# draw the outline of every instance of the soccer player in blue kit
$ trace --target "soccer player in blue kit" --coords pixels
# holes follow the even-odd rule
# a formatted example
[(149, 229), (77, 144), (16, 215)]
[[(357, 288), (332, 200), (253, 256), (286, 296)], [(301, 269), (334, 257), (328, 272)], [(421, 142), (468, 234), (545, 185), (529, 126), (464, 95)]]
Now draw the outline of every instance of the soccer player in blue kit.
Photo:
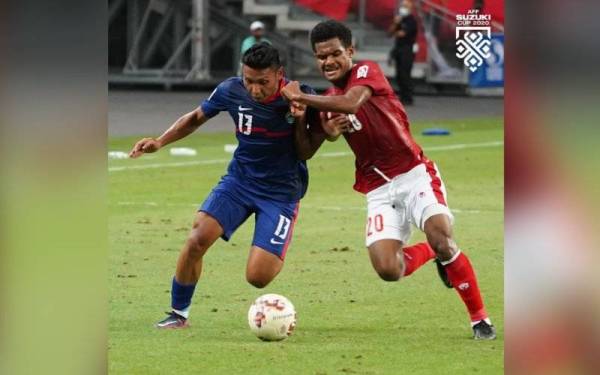
[[(228, 111), (236, 127), (236, 134), (239, 144), (228, 167), (227, 173), (209, 195), (199, 209), (192, 228), (179, 256), (171, 290), (171, 310), (166, 318), (156, 324), (156, 328), (183, 328), (188, 326), (189, 309), (194, 291), (202, 270), (202, 258), (211, 245), (220, 237), (227, 241), (233, 233), (251, 214), (255, 214), (255, 230), (246, 269), (246, 280), (256, 288), (263, 288), (275, 278), (282, 268), (298, 213), (299, 201), (306, 193), (308, 182), (308, 172), (305, 160), (312, 156), (325, 137), (323, 132), (310, 131), (319, 128), (318, 111), (311, 115), (311, 108), (291, 106), (280, 94), (280, 90), (287, 82), (284, 76), (277, 49), (262, 42), (250, 48), (243, 56), (243, 78), (233, 77), (223, 81), (197, 109), (181, 117), (157, 139), (145, 138), (137, 142), (130, 153), (130, 157), (135, 158), (145, 153), (151, 153), (190, 134), (209, 119), (222, 111)], [(306, 117), (315, 119), (313, 128), (309, 130), (306, 123)], [(303, 85), (302, 90), (308, 93), (315, 93), (312, 89)], [(295, 132), (304, 132), (310, 137), (298, 137)]]

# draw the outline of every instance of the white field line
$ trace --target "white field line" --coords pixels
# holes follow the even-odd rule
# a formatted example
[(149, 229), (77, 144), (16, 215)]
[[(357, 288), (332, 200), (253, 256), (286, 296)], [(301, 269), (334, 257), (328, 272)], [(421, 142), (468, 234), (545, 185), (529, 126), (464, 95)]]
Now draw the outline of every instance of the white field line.
[[(128, 170), (135, 170), (159, 168), (178, 167), (215, 164), (227, 163), (231, 159), (213, 159), (211, 160), (199, 160), (180, 162), (159, 163), (138, 165), (122, 166), (115, 166), (107, 168), (109, 172), (116, 172)], [(425, 147), (423, 150), (426, 152), (445, 151), (459, 150), (473, 148), (478, 148), (499, 147), (504, 145), (504, 141), (493, 141), (491, 142), (472, 143), (460, 144), (455, 144), (440, 146)], [(317, 153), (316, 157), (342, 157), (352, 155), (352, 152), (346, 151), (341, 152), (335, 152)]]
[(126, 170), (145, 169), (149, 169), (169, 167), (178, 167), (200, 165), (216, 164), (227, 163), (232, 159), (213, 159), (211, 160), (200, 160), (181, 162), (162, 163), (148, 164), (128, 166), (124, 166), (110, 167), (108, 169), (109, 172), (116, 172)]
[[(316, 206), (308, 204), (301, 204), (301, 208), (306, 209), (313, 210), (336, 211), (359, 211), (366, 212), (366, 206)], [(160, 206), (177, 207), (199, 207), (200, 203), (196, 204), (174, 203), (168, 203), (160, 204), (156, 202), (140, 202), (122, 201), (117, 203), (117, 205), (122, 206), (143, 206), (156, 207)], [(459, 213), (478, 214), (484, 212), (491, 212), (495, 210), (483, 210), (461, 209), (457, 209), (451, 208), (452, 213)]]

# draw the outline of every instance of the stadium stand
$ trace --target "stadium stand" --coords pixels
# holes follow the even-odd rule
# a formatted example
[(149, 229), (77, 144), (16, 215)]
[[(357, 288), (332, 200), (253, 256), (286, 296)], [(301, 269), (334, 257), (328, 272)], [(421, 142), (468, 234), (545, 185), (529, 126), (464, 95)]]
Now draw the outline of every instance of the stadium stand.
[[(385, 31), (396, 12), (399, 0), (341, 0), (336, 2), (315, 0), (109, 0), (109, 84), (157, 84), (167, 86), (186, 84), (211, 86), (228, 76), (236, 73), (240, 59), (239, 48), (241, 41), (248, 34), (248, 24), (257, 19), (267, 24), (266, 37), (283, 52), (287, 74), (307, 82), (321, 82), (308, 41), (309, 32), (316, 23), (327, 18), (334, 18), (345, 22), (354, 32), (358, 58), (377, 61), (387, 76), (392, 77), (395, 69), (387, 64), (392, 41)], [(434, 84), (467, 84), (467, 75), (461, 63), (453, 54), (455, 15), (471, 7), (474, 0), (421, 0), (416, 2), (420, 32), (417, 42), (419, 46), (412, 77)], [(500, 1), (487, 0), (484, 10), (494, 16), (496, 30), (503, 31), (504, 11)]]

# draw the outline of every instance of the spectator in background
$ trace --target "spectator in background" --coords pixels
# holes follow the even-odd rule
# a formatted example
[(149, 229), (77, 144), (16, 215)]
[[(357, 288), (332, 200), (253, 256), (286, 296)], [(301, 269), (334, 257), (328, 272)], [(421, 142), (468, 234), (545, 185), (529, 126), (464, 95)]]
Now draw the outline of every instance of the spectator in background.
[(477, 10), (481, 13), (484, 7), (484, 0), (474, 0), (473, 3), (473, 9)]
[(243, 56), (246, 51), (255, 44), (262, 42), (270, 44), (272, 43), (264, 37), (265, 29), (265, 25), (260, 21), (253, 21), (250, 26), (250, 31), (252, 35), (245, 38), (242, 43), (241, 48), (241, 52), (240, 56)]
[(415, 57), (414, 45), (415, 45), (417, 33), (417, 21), (413, 14), (413, 5), (411, 0), (404, 0), (399, 10), (398, 15), (394, 17), (394, 20), (387, 31), (394, 37), (394, 47), (390, 54), (395, 64), (397, 82), (400, 92), (400, 101), (405, 105), (412, 105), (414, 101), (413, 96), (413, 86), (411, 73)]

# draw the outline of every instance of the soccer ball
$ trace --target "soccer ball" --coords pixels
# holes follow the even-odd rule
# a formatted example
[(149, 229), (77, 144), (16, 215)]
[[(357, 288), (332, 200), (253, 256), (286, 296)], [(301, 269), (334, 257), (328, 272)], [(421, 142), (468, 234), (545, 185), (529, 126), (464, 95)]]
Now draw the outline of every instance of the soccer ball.
[(278, 341), (283, 340), (291, 335), (296, 325), (296, 314), (294, 306), (286, 297), (275, 294), (266, 294), (257, 298), (251, 306), (248, 312), (248, 321), (251, 331), (260, 339), (264, 341)]

